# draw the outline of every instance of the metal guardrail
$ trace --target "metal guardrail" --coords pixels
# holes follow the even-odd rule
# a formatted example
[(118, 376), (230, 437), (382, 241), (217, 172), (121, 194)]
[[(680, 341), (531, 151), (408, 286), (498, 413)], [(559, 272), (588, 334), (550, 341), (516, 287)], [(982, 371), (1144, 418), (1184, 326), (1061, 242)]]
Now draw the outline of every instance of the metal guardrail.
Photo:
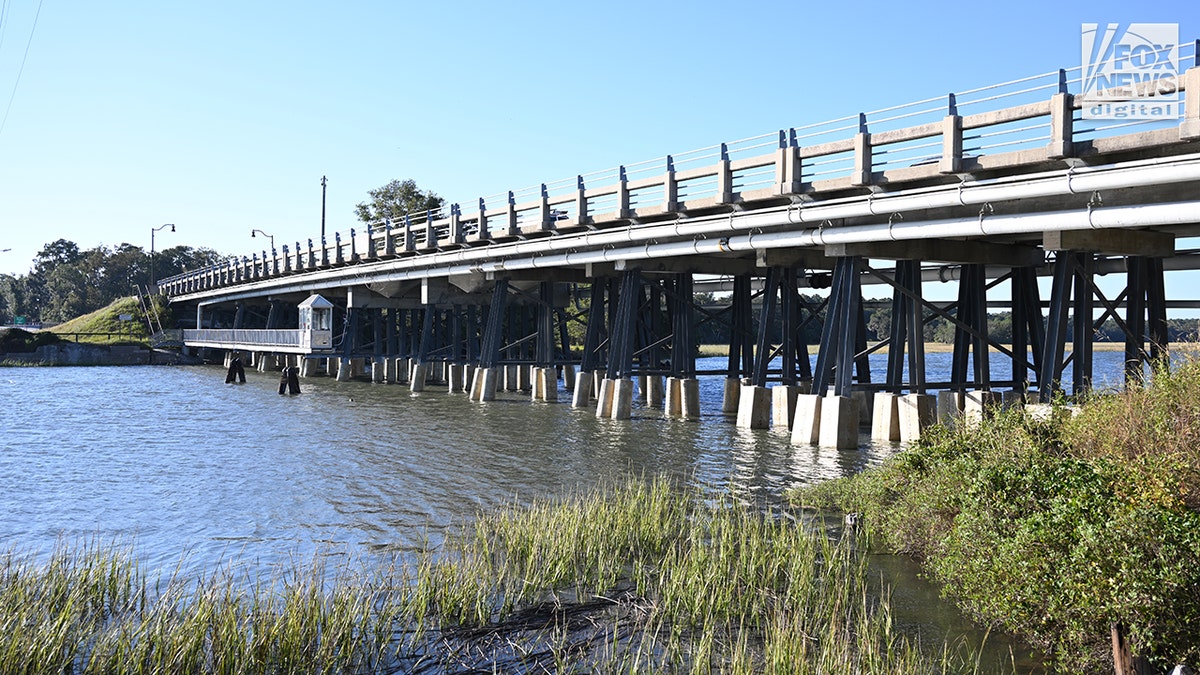
[[(1132, 134), (1144, 134), (1151, 146), (1181, 141), (1183, 127), (1169, 122), (1084, 120), (1081, 68), (1057, 71), (670, 155), (482, 198), (470, 210), (457, 203), (397, 222), (368, 223), (364, 232), (335, 233), (333, 243), (313, 243), (237, 258), (162, 280), (159, 287), (174, 295), (295, 273), (393, 257), (435, 252), (442, 248), (509, 241), (530, 236), (588, 228), (601, 228), (678, 212), (814, 192), (858, 187), (1070, 157), (1073, 143), (1088, 142), (1096, 152), (1118, 147)], [(1180, 80), (1180, 90), (1200, 88), (1199, 41), (1181, 45), (1181, 67), (1192, 65)], [(1200, 127), (1200, 97), (1189, 96), (1185, 123)]]
[(301, 330), (294, 329), (184, 329), (180, 338), (186, 344), (197, 346), (213, 345), (218, 346), (227, 345), (273, 347), (300, 347)]

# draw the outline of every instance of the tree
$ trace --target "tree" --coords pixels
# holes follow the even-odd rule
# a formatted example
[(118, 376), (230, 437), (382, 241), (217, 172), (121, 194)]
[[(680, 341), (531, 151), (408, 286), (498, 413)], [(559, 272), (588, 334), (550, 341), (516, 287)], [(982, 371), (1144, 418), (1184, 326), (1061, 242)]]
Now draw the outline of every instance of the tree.
[(416, 215), (425, 213), (430, 210), (437, 211), (443, 206), (445, 200), (432, 191), (422, 191), (412, 179), (406, 180), (393, 180), (384, 186), (368, 191), (371, 201), (357, 204), (355, 211), (359, 220), (368, 223), (378, 222), (384, 220), (400, 221), (408, 214)]

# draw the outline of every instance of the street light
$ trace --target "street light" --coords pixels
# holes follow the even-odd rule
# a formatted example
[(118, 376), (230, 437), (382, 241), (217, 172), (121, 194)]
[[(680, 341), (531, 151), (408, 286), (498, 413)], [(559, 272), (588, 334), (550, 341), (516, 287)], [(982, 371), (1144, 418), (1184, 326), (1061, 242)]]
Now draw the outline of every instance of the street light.
[(260, 229), (253, 229), (251, 235), (253, 239), (258, 233), (270, 239), (270, 243), (272, 252), (273, 255), (275, 251), (274, 243), (274, 239), (273, 235), (267, 233)]
[(175, 224), (163, 224), (163, 225), (151, 229), (150, 267), (150, 286), (152, 292), (157, 292), (157, 287), (155, 277), (154, 257), (155, 245), (155, 232), (169, 227), (171, 232), (175, 232)]

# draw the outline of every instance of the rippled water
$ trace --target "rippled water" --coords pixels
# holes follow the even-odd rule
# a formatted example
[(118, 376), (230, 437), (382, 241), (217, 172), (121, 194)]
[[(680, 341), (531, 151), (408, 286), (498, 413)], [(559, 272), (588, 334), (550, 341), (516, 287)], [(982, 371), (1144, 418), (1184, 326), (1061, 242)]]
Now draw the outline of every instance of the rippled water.
[[(246, 385), (226, 385), (220, 367), (0, 368), (0, 547), (46, 551), (59, 541), (94, 537), (134, 545), (149, 569), (172, 570), (186, 552), (185, 569), (202, 570), (232, 558), (265, 568), (312, 551), (332, 548), (365, 555), (380, 549), (411, 551), (433, 542), (483, 508), (580, 489), (631, 474), (667, 474), (757, 500), (773, 501), (787, 487), (856, 472), (898, 451), (892, 444), (868, 445), (851, 451), (791, 446), (784, 432), (738, 429), (719, 412), (722, 378), (701, 378), (702, 420), (667, 420), (658, 410), (635, 408), (632, 421), (597, 420), (592, 410), (573, 410), (564, 392), (559, 403), (532, 403), (523, 395), (503, 394), (498, 401), (480, 404), (436, 387), (415, 395), (403, 386), (304, 378), (301, 396), (278, 396), (276, 375), (249, 372)], [(928, 606), (907, 620), (939, 624), (933, 634), (967, 630), (961, 618), (936, 601), (936, 590), (913, 580), (911, 564), (891, 561), (903, 567), (912, 587), (900, 595)], [(716, 358), (703, 366), (720, 367)]]

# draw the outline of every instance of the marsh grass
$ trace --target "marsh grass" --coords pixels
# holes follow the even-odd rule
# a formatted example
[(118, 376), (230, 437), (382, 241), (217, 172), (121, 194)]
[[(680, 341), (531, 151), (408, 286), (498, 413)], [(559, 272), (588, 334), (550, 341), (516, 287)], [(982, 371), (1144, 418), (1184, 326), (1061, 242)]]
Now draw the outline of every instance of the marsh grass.
[(676, 489), (665, 480), (639, 480), (576, 496), (484, 513), (438, 549), (403, 564), (392, 558), (344, 562), (330, 568), (328, 555), (295, 562), (269, 578), (253, 578), (229, 564), (197, 579), (177, 575), (151, 584), (128, 549), (93, 542), (59, 547), (45, 558), (11, 552), (0, 561), (0, 672), (208, 673), (317, 672), (914, 673), (971, 672), (975, 652), (961, 644), (937, 645), (926, 651), (895, 628), (886, 591), (878, 593), (858, 540), (807, 529), (783, 513), (765, 514), (728, 496), (704, 499), (698, 491)]

